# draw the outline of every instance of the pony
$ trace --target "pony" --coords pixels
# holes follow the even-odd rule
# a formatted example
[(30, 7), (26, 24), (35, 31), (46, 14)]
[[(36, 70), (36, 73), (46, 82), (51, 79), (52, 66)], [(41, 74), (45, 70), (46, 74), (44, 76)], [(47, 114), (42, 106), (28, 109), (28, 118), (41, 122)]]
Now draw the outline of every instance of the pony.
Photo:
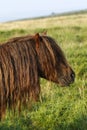
[(29, 100), (33, 99), (35, 101), (39, 101), (40, 94), (41, 90), (40, 85), (40, 78), (44, 78), (50, 81), (52, 81), (60, 85), (61, 86), (68, 86), (72, 83), (74, 82), (75, 77), (75, 73), (71, 67), (66, 59), (64, 54), (62, 50), (54, 39), (54, 38), (51, 37), (43, 34), (41, 36), (38, 32), (37, 34), (18, 37), (13, 38), (9, 40), (1, 45), (0, 46), (0, 118), (1, 120), (4, 116), (7, 108), (16, 110), (17, 105), (20, 112), (21, 106), (22, 104), (29, 103)]

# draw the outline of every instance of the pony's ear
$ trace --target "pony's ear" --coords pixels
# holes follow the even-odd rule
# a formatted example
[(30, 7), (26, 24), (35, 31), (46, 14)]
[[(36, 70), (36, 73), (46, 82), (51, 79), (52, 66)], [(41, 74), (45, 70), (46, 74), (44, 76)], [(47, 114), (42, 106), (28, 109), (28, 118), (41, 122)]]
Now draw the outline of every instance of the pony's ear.
[(47, 30), (46, 30), (41, 34), (43, 35), (47, 35)]
[(34, 37), (35, 38), (36, 48), (36, 49), (39, 48), (40, 38), (40, 37), (39, 33), (36, 33)]
[(40, 36), (39, 33), (36, 33), (34, 37), (35, 37), (36, 40), (38, 40)]

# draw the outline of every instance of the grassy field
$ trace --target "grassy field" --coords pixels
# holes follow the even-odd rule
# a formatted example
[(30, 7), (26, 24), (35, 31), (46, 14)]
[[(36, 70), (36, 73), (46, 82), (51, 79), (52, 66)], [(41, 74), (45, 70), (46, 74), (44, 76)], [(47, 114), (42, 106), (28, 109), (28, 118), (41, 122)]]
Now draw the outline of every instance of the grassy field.
[(42, 104), (41, 102), (33, 103), (31, 108), (30, 109), (26, 109), (21, 113), (20, 118), (16, 113), (15, 117), (12, 113), (7, 112), (6, 119), (1, 122), (0, 123), (0, 130), (87, 130), (87, 14), (77, 14), (79, 15), (74, 15), (64, 16), (49, 18), (40, 19), (23, 21), (19, 21), (7, 23), (0, 24), (0, 43), (1, 43), (12, 37), (17, 36), (29, 34), (32, 34), (38, 32), (42, 33), (45, 29), (49, 33), (47, 34), (55, 38), (56, 40), (63, 50), (69, 62), (74, 70), (76, 74), (76, 76), (75, 83), (71, 85), (71, 86), (67, 88), (63, 88), (58, 85), (48, 81), (41, 79), (41, 86)]

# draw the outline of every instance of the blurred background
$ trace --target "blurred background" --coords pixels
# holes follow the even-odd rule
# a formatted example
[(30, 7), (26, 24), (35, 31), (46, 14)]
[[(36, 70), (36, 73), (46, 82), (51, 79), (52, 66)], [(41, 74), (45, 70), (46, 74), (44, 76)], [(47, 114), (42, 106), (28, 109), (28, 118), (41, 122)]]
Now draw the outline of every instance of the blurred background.
[(37, 0), (38, 1), (33, 0), (29, 1), (31, 0), (14, 0), (16, 1), (8, 0), (0, 0), (0, 22), (4, 22), (9, 21), (21, 19), (30, 18), (39, 17), (51, 15), (59, 14), (67, 12), (67, 13), (70, 12), (82, 10), (86, 10), (87, 8), (87, 0), (60, 0), (62, 1), (58, 0), (43, 0), (45, 1)]

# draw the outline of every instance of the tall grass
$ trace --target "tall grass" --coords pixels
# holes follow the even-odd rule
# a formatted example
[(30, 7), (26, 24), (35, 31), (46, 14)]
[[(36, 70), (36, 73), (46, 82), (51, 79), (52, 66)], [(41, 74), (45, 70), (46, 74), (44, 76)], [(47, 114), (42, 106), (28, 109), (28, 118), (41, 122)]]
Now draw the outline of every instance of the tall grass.
[[(45, 28), (41, 27), (41, 25), (35, 28), (34, 27), (29, 29), (24, 28), (20, 27), (16, 29), (9, 30), (9, 28), (1, 30), (0, 33), (0, 39), (1, 43), (6, 41), (7, 39), (12, 37), (15, 36), (25, 35), (29, 33), (44, 32), (42, 31), (47, 30), (49, 35), (55, 38), (56, 40), (63, 50), (70, 64), (74, 70), (76, 74), (76, 78), (75, 83), (70, 86), (71, 87), (63, 88), (56, 84), (43, 79), (40, 80), (41, 84), (41, 88), (42, 102), (32, 103), (32, 107), (28, 109), (24, 109), (20, 116), (19, 117), (16, 113), (15, 117), (12, 113), (7, 112), (6, 119), (1, 122), (0, 123), (0, 129), (3, 130), (55, 130), (87, 130), (87, 26), (83, 23), (87, 23), (87, 19), (84, 18), (84, 15), (82, 17), (78, 17), (78, 15), (73, 16), (77, 19), (73, 19), (72, 16), (66, 16), (66, 21), (64, 16), (63, 18), (62, 16), (63, 22), (67, 22), (67, 26), (63, 26), (59, 23), (57, 27), (56, 21), (54, 21), (55, 26), (45, 26)], [(68, 24), (69, 19), (70, 21), (71, 19), (72, 24)], [(81, 20), (81, 25), (77, 22)], [(53, 20), (54, 19), (50, 19), (51, 24)], [(47, 24), (45, 20), (43, 25)], [(33, 26), (35, 25), (33, 20)], [(85, 15), (86, 18), (87, 16), (87, 15)], [(54, 18), (57, 19), (59, 18)], [(70, 19), (67, 18), (72, 18)], [(25, 24), (26, 26), (26, 21)]]

